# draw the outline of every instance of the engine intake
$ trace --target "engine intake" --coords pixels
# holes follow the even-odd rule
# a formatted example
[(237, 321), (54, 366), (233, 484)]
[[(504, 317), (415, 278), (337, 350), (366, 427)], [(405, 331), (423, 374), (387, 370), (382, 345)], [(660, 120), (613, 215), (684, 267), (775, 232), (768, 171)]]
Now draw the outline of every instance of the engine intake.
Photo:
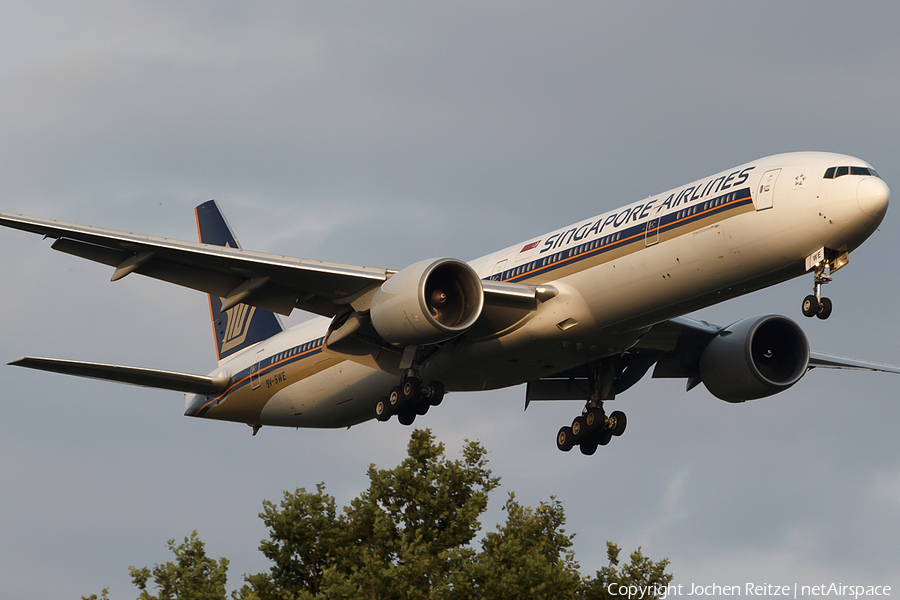
[(791, 387), (805, 375), (809, 362), (809, 346), (806, 336), (796, 323), (784, 316), (769, 315), (744, 319), (722, 330), (706, 347), (701, 354), (699, 366), (701, 379), (708, 390), (717, 398), (730, 402), (740, 402), (769, 396)]
[(460, 260), (443, 258), (426, 260), (407, 267), (392, 276), (373, 295), (370, 308), (371, 321), (376, 330), (385, 341), (398, 346), (418, 345), (441, 342), (463, 333), (479, 318), (484, 304), (484, 295), (480, 278), (470, 266)]

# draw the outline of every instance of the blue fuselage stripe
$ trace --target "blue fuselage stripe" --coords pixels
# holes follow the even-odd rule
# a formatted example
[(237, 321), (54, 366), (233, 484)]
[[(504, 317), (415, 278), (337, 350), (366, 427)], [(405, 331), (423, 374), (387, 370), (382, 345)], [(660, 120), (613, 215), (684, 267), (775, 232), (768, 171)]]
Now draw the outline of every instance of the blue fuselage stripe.
[(185, 413), (192, 416), (202, 416), (211, 408), (221, 403), (230, 395), (251, 384), (252, 379), (259, 379), (274, 371), (296, 363), (321, 353), (324, 346), (324, 338), (320, 337), (316, 339), (282, 351), (261, 359), (256, 363), (232, 376), (230, 385), (222, 394), (215, 396), (199, 396)]
[(655, 219), (651, 219), (567, 249), (559, 251), (493, 275), (487, 279), (500, 281), (521, 282), (594, 257), (635, 244), (645, 245), (648, 233), (653, 236), (671, 232), (692, 225), (698, 221), (744, 207), (752, 203), (749, 187), (679, 210), (671, 211), (659, 217), (659, 223), (655, 228), (651, 225)]

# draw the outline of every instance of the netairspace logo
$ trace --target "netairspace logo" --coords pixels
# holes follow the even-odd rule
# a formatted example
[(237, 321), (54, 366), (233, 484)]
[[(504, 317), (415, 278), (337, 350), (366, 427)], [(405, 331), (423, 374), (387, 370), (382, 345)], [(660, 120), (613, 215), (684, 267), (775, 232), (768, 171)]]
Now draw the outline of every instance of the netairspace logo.
[(704, 597), (745, 596), (777, 596), (796, 599), (806, 597), (844, 597), (858, 599), (862, 597), (891, 596), (892, 586), (876, 585), (845, 585), (841, 583), (834, 583), (814, 585), (783, 585), (747, 583), (740, 585), (726, 585), (716, 584), (700, 585), (692, 583), (686, 586), (682, 584), (665, 586), (649, 585), (645, 586), (633, 585), (609, 584), (606, 589), (610, 595), (630, 600), (655, 599), (664, 600), (671, 597), (684, 596)]

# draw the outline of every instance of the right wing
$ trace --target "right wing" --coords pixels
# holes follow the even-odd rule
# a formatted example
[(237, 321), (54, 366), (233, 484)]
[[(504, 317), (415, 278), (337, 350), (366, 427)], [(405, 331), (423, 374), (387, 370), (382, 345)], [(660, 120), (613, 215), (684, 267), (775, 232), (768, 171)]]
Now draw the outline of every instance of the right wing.
[[(217, 296), (223, 299), (223, 311), (239, 303), (247, 304), (288, 316), (295, 308), (330, 317), (347, 312), (349, 305), (382, 284), (396, 272), (388, 269), (346, 265), (270, 254), (72, 224), (52, 220), (0, 212), (0, 225), (54, 238), (53, 249), (114, 267), (113, 282), (134, 272)], [(500, 307), (525, 305), (533, 308), (541, 297), (555, 293), (550, 288), (503, 282), (482, 281), (486, 303)]]
[(326, 316), (334, 316), (347, 304), (384, 282), (392, 273), (388, 270), (315, 261), (116, 231), (0, 212), (0, 225), (55, 238), (53, 249), (114, 267), (113, 282), (133, 272), (222, 297), (229, 307), (239, 303), (249, 304), (288, 316), (295, 307)]

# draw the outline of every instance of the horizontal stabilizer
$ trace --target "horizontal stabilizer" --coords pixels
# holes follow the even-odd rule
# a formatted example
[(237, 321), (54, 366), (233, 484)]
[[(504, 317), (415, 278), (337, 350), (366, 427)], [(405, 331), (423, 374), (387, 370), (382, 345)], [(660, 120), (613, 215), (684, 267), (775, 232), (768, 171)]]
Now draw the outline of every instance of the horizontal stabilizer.
[(160, 370), (66, 360), (31, 357), (23, 357), (8, 363), (11, 365), (64, 374), (131, 384), (140, 386), (206, 395), (221, 393), (228, 387), (230, 378), (226, 376), (216, 378)]

